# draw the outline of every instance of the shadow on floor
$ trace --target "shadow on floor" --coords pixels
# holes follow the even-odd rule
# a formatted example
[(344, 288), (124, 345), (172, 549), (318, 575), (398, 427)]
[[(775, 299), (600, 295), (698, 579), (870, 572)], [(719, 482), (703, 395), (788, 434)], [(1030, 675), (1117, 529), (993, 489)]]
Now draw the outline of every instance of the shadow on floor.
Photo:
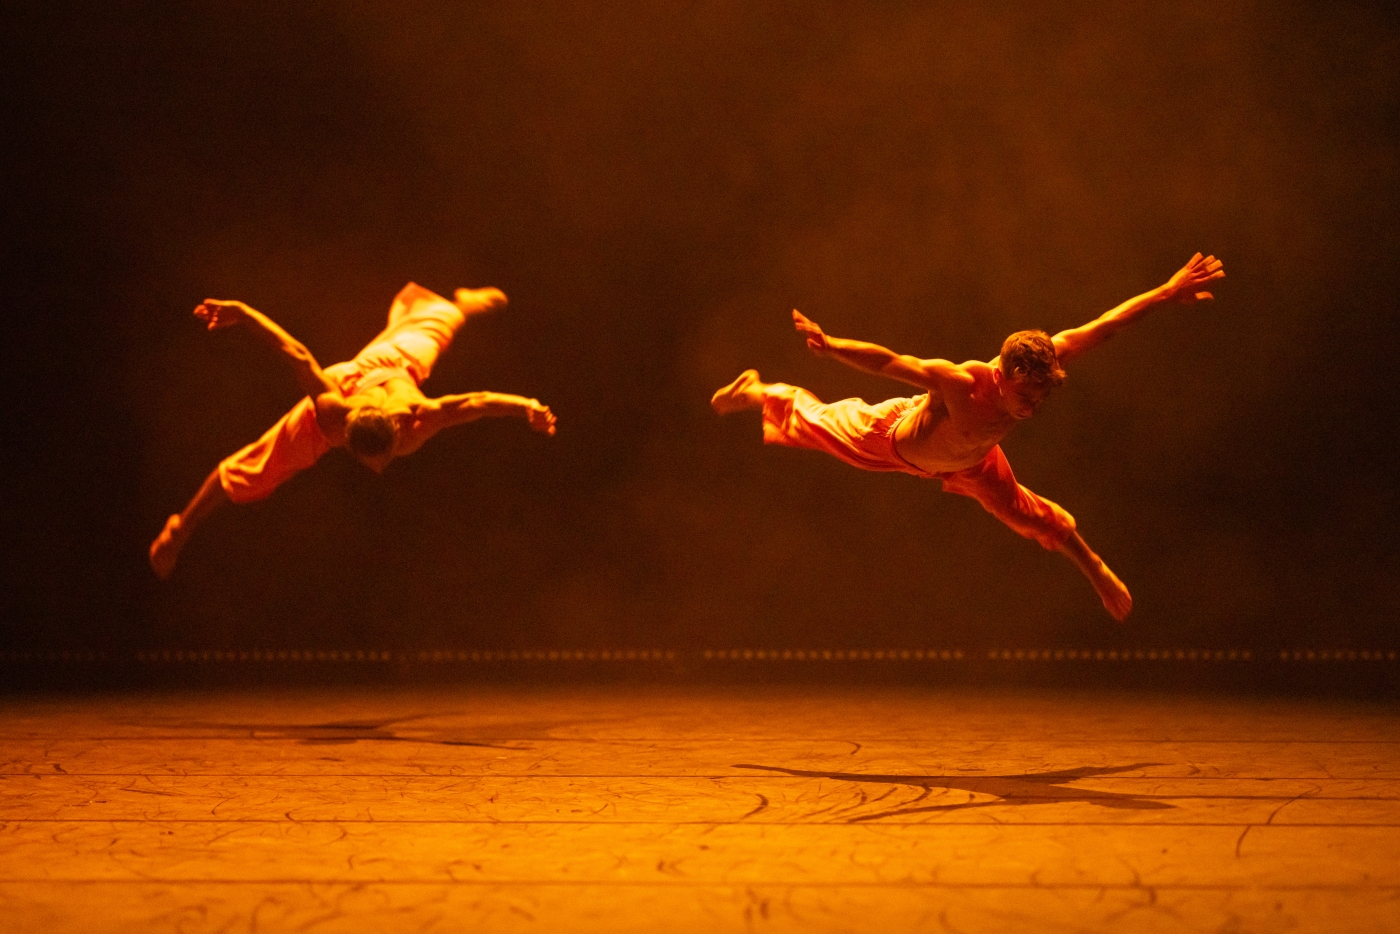
[[(967, 776), (888, 775), (804, 770), (753, 764), (736, 764), (732, 767), (779, 773), (796, 777), (822, 778), (843, 781), (909, 787), (921, 789), (917, 797), (894, 808), (847, 818), (851, 822), (864, 822), (905, 815), (1007, 805), (1029, 805), (1083, 802), (1106, 808), (1141, 810), (1171, 809), (1176, 806), (1150, 797), (1074, 787), (1067, 784), (1083, 778), (1122, 773), (1161, 763), (1135, 763), (1118, 767), (1083, 767), (1058, 771), (996, 776)], [(938, 790), (967, 792), (968, 799), (961, 803), (915, 806)], [(897, 790), (892, 789), (872, 799), (862, 790), (858, 802), (834, 810), (846, 810), (878, 804)], [(995, 800), (978, 802), (976, 795), (992, 795)]]
[[(414, 722), (441, 716), (435, 712), (416, 715), (377, 719), (350, 719), (317, 724), (237, 723), (182, 720), (159, 724), (175, 730), (209, 730), (233, 734), (240, 738), (291, 740), (303, 745), (342, 745), (363, 742), (394, 742), (520, 750), (531, 748), (527, 740), (552, 738), (551, 730), (585, 721), (552, 721), (528, 722), (514, 721), (478, 724), (466, 731), (412, 726)], [(144, 720), (140, 725), (151, 726), (153, 721)]]

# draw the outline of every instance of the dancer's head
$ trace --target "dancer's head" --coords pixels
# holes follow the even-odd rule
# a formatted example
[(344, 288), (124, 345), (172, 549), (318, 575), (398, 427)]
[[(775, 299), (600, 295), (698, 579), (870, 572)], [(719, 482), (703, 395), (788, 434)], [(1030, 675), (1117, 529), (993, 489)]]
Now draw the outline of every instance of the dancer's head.
[(1060, 366), (1052, 339), (1043, 331), (1029, 330), (1014, 333), (1005, 340), (994, 375), (1007, 411), (1016, 418), (1027, 418), (1052, 390), (1062, 384), (1066, 374)]
[(352, 453), (364, 460), (379, 458), (392, 450), (396, 435), (394, 423), (380, 408), (373, 406), (362, 406), (354, 409), (348, 414), (346, 424), (346, 444)]

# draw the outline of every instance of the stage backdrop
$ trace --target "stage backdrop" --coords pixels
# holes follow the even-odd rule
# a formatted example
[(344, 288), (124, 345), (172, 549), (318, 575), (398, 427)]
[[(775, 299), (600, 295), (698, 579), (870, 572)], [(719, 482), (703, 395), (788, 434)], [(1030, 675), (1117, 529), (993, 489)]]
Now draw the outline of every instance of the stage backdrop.
[[(1155, 3), (699, 2), (695, 3), (153, 3), (32, 5), (6, 17), (6, 323), (4, 649), (188, 647), (404, 648), (1055, 645), (1391, 645), (1400, 592), (1395, 465), (1398, 29), (1379, 4), (1286, 5), (1242, 0)], [(788, 319), (796, 306), (832, 332), (927, 357), (990, 359), (1011, 330), (1072, 327), (1163, 281), (1197, 249), (1222, 256), (1229, 274), (1211, 305), (1168, 307), (1074, 365), (1067, 385), (1003, 445), (1023, 483), (1063, 505), (1137, 598), (1130, 625), (1115, 627), (1076, 570), (929, 481), (857, 471), (815, 453), (763, 447), (755, 415), (714, 416), (708, 396), (747, 366), (829, 398), (903, 396), (912, 390), (809, 357)], [(254, 438), (299, 399), (289, 368), (242, 332), (205, 333), (189, 313), (204, 296), (243, 299), (277, 319), (327, 364), (348, 358), (381, 327), (391, 297), (409, 279), (448, 295), (455, 286), (501, 286), (510, 308), (467, 324), (424, 388), (430, 395), (486, 388), (538, 397), (556, 410), (560, 433), (550, 441), (509, 420), (454, 429), (378, 478), (337, 451), (258, 505), (223, 511), (199, 530), (170, 582), (157, 584), (146, 565), (147, 544), (221, 458)]]

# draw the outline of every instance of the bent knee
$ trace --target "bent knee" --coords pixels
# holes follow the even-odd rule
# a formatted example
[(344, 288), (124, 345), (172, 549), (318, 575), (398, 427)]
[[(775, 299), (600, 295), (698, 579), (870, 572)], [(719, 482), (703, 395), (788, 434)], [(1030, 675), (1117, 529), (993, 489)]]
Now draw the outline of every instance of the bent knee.
[(1011, 496), (983, 499), (979, 500), (986, 510), (1018, 534), (1035, 541), (1048, 550), (1057, 550), (1075, 530), (1076, 524), (1074, 517), (1055, 503), (1034, 497)]

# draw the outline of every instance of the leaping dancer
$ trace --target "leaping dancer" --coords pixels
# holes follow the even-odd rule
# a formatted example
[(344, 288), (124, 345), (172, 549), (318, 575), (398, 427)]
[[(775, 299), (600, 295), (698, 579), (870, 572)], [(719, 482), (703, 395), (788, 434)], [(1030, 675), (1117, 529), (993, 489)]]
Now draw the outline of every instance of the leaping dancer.
[(927, 392), (871, 405), (856, 397), (825, 405), (806, 389), (781, 383), (764, 383), (752, 368), (715, 393), (710, 404), (721, 414), (761, 407), (764, 442), (823, 451), (864, 470), (904, 472), (942, 482), (943, 491), (971, 497), (1014, 531), (1068, 557), (1090, 581), (1113, 619), (1123, 621), (1133, 607), (1128, 589), (1078, 534), (1074, 518), (1058, 505), (1019, 485), (998, 443), (1018, 421), (1028, 418), (1065, 376), (1062, 365), (1096, 347), (1148, 311), (1167, 302), (1191, 303), (1213, 299), (1206, 284), (1225, 276), (1220, 259), (1198, 253), (1164, 285), (1126, 301), (1087, 324), (1051, 336), (1041, 330), (1021, 331), (1008, 336), (996, 359), (961, 363), (902, 355), (875, 344), (827, 336), (818, 325), (794, 309), (793, 321), (814, 354), (833, 358), (853, 368), (913, 385)]
[(260, 339), (284, 354), (307, 395), (258, 440), (218, 464), (182, 512), (170, 516), (148, 554), (157, 577), (167, 578), (196, 526), (226, 502), (246, 503), (262, 499), (297, 472), (311, 466), (332, 447), (344, 447), (363, 464), (380, 473), (392, 459), (412, 453), (442, 429), (490, 416), (523, 416), (533, 430), (553, 436), (556, 416), (536, 399), (493, 392), (472, 392), (429, 399), (418, 389), (467, 316), (506, 305), (507, 298), (499, 289), (457, 289), (452, 302), (411, 282), (393, 300), (386, 328), (353, 359), (322, 369), (308, 349), (269, 318), (242, 302), (207, 299), (193, 313), (212, 330), (242, 323)]

